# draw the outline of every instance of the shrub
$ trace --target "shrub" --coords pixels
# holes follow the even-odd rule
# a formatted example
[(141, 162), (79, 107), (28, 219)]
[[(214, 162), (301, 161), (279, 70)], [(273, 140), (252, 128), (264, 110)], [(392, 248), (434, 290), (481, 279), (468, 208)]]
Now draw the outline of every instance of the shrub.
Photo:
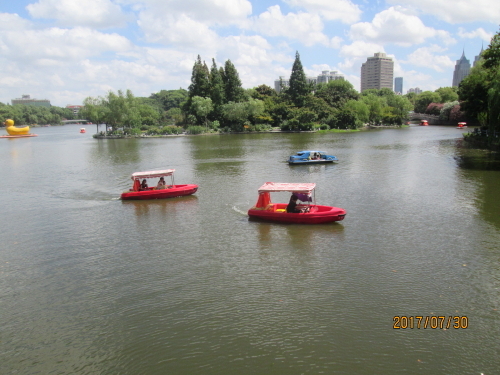
[(196, 125), (191, 125), (193, 126), (189, 126), (186, 130), (186, 133), (189, 134), (195, 135), (196, 134), (201, 134), (205, 132), (206, 130), (206, 128), (202, 126)]
[(425, 111), (426, 114), (435, 115), (440, 115), (441, 109), (443, 108), (444, 104), (442, 103), (430, 103), (427, 107)]

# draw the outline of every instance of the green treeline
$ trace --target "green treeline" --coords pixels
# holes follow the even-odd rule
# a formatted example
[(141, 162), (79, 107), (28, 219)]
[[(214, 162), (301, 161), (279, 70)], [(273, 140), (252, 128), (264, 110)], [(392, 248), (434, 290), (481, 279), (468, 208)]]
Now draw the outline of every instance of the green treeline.
[(7, 119), (13, 119), (16, 125), (55, 124), (60, 124), (62, 119), (74, 119), (73, 111), (71, 109), (54, 106), (49, 107), (51, 108), (19, 104), (13, 105), (0, 103), (0, 118), (2, 119), (2, 123)]
[[(458, 93), (461, 107), (468, 118), (480, 124), (484, 134), (488, 132), (491, 134), (500, 134), (500, 31), (493, 36), (487, 49), (482, 52), (480, 61), (476, 66), (472, 68), (470, 74), (460, 83)], [(495, 143), (494, 137), (488, 137), (488, 143), (491, 144)], [(496, 143), (498, 146), (498, 139)]]
[(413, 109), (413, 105), (407, 97), (397, 95), (388, 89), (376, 90), (367, 90), (360, 95), (348, 81), (338, 80), (316, 85), (308, 83), (298, 53), (296, 53), (288, 87), (282, 87), (279, 94), (271, 87), (263, 85), (250, 89), (243, 89), (237, 69), (229, 59), (219, 68), (213, 58), (210, 69), (199, 55), (192, 69), (191, 83), (188, 90), (163, 90), (146, 98), (135, 98), (130, 90), (116, 93), (110, 92), (104, 97), (85, 99), (80, 115), (95, 123), (106, 123), (114, 134), (175, 134), (184, 130), (192, 134), (207, 132), (226, 132), (263, 131), (278, 127), (283, 130), (356, 129), (366, 124), (381, 125), (402, 125), (408, 118), (408, 113)]

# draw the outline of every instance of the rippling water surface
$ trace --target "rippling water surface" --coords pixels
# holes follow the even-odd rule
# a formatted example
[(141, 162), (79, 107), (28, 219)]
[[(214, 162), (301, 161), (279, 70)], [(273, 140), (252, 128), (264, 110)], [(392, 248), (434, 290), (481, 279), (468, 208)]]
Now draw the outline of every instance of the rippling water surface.
[[(345, 134), (259, 134), (119, 140), (92, 140), (91, 132), (80, 134), (75, 126), (36, 128), (37, 138), (0, 140), (1, 205), (0, 260), (0, 374), (254, 374), (498, 374), (500, 367), (500, 162), (491, 153), (463, 148), (460, 130), (450, 127), (415, 127)], [(287, 225), (249, 221), (246, 212), (256, 201), (258, 187), (265, 182), (315, 182), (317, 203), (345, 208), (348, 213), (344, 222), (314, 226)], [(121, 191), (129, 188), (131, 172), (175, 167), (177, 183), (198, 183), (197, 195), (165, 200), (135, 202), (118, 200)], [(468, 329), (393, 329), (394, 316), (467, 316)], [(339, 157), (336, 165), (290, 166), (284, 160), (300, 149), (322, 149)], [(287, 202), (288, 193), (272, 199)]]

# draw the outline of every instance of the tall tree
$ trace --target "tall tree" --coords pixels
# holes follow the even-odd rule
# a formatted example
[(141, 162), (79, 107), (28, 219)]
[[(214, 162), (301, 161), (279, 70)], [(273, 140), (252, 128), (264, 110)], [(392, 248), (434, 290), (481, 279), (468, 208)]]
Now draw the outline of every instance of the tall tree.
[(206, 97), (210, 97), (210, 88), (209, 71), (204, 61), (202, 64), (199, 54), (194, 64), (192, 72), (191, 83), (188, 89), (189, 93), (189, 99), (195, 96)]
[(210, 97), (214, 108), (215, 117), (220, 117), (221, 113), (221, 106), (225, 103), (225, 99), (224, 84), (222, 77), (214, 59), (212, 59), (212, 66), (210, 72), (210, 85), (211, 93)]
[(488, 47), (481, 55), (483, 62), (484, 67), (487, 69), (491, 69), (500, 66), (500, 30), (492, 38)]
[(225, 61), (224, 73), (224, 77), (226, 102), (235, 102), (235, 103), (243, 101), (244, 97), (244, 92), (239, 75), (235, 67), (230, 60)]
[(303, 107), (305, 103), (306, 98), (310, 93), (310, 88), (307, 83), (306, 78), (300, 58), (298, 51), (297, 50), (289, 82), (289, 87), (287, 91), (290, 98), (294, 104), (298, 107)]

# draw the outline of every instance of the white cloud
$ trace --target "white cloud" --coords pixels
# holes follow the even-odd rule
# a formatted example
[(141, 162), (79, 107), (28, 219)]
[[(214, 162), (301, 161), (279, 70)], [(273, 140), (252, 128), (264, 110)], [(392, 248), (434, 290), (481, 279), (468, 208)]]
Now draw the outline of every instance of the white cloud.
[(490, 42), (492, 37), (493, 37), (493, 34), (486, 32), (483, 28), (479, 28), (475, 30), (468, 32), (466, 32), (464, 28), (460, 27), (458, 33), (458, 35), (462, 38), (469, 38), (467, 39), (479, 38), (489, 43)]
[(455, 62), (450, 59), (449, 56), (445, 55), (446, 50), (439, 46), (435, 45), (430, 45), (432, 46), (419, 48), (409, 55), (407, 59), (404, 63), (429, 68), (439, 72), (448, 71), (455, 66)]
[(284, 0), (284, 2), (294, 7), (300, 7), (305, 9), (311, 13), (318, 14), (326, 20), (330, 21), (333, 20), (338, 20), (346, 24), (350, 24), (358, 21), (362, 12), (357, 5), (348, 0)]
[(29, 4), (26, 8), (33, 18), (55, 19), (59, 25), (66, 26), (82, 26), (100, 28), (106, 28), (125, 25), (125, 17), (120, 7), (109, 0), (39, 0), (37, 3)]
[(427, 38), (438, 38), (445, 43), (450, 44), (454, 42), (448, 32), (443, 30), (438, 30), (425, 26), (421, 20), (416, 16), (408, 13), (405, 9), (391, 7), (375, 15), (372, 22), (362, 22), (351, 26), (350, 37), (354, 40), (360, 40), (371, 41), (381, 43), (392, 43), (397, 45), (406, 46), (423, 43)]
[(20, 17), (18, 14), (0, 13), (0, 31), (14, 31), (23, 30), (32, 27), (32, 23)]
[(258, 17), (254, 19), (253, 29), (265, 35), (273, 37), (285, 37), (291, 39), (298, 40), (306, 46), (312, 46), (316, 44), (331, 45), (328, 37), (322, 32), (323, 28), (323, 23), (318, 15), (306, 13), (289, 13), (286, 15), (282, 14), (279, 4), (268, 8), (266, 12), (261, 13)]
[(345, 59), (338, 65), (341, 70), (358, 75), (360, 74), (361, 64), (366, 61), (367, 57), (372, 56), (378, 52), (384, 52), (384, 47), (380, 44), (373, 43), (369, 43), (362, 41), (356, 41), (351, 44), (342, 46), (340, 50), (339, 55)]
[(210, 25), (223, 25), (238, 24), (245, 20), (252, 12), (252, 4), (247, 0), (152, 0), (122, 0), (123, 3), (140, 4), (140, 8), (154, 14), (159, 18), (163, 18), (169, 16), (177, 16), (184, 15), (191, 19), (205, 22)]
[(174, 44), (181, 48), (186, 48), (205, 49), (209, 48), (214, 49), (217, 44), (218, 38), (217, 34), (209, 28), (209, 26), (205, 23), (197, 21), (184, 14), (178, 15), (168, 15), (164, 17), (159, 17), (150, 11), (146, 11), (139, 15), (138, 25), (141, 27), (147, 41), (152, 42), (166, 44)]
[(500, 2), (495, 0), (410, 0), (388, 0), (388, 3), (411, 6), (414, 7), (424, 13), (430, 14), (436, 17), (452, 24), (468, 22), (491, 22), (497, 24), (500, 17)]
[(86, 28), (78, 28), (71, 29), (51, 28), (40, 30), (29, 30), (5, 32), (0, 39), (1, 44), (11, 59), (21, 61), (25, 64), (37, 64), (48, 65), (46, 60), (51, 59), (58, 63), (62, 63), (65, 61), (77, 61), (85, 57), (98, 55), (105, 52), (124, 52), (132, 48), (132, 44), (124, 37), (117, 34), (107, 34)]

